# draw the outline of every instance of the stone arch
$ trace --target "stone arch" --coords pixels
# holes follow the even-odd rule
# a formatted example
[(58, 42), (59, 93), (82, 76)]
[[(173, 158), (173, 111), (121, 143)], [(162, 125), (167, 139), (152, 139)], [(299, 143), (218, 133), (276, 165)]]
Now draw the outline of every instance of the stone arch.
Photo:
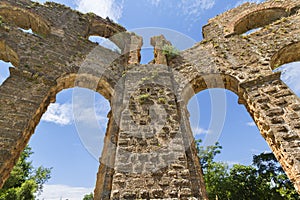
[[(199, 181), (201, 181), (201, 189), (205, 192), (205, 187), (203, 177), (196, 174), (197, 171), (202, 171), (196, 149), (194, 136), (192, 132), (191, 125), (189, 121), (189, 114), (187, 108), (190, 99), (196, 94), (204, 90), (211, 88), (220, 88), (227, 89), (235, 93), (240, 97), (239, 92), (239, 83), (238, 79), (233, 76), (226, 74), (212, 73), (214, 74), (199, 74), (195, 75), (191, 75), (183, 79), (187, 82), (183, 83), (182, 77), (175, 76), (175, 80), (182, 85), (185, 85), (181, 88), (179, 88), (177, 99), (180, 103), (182, 117), (185, 128), (182, 132), (185, 132), (185, 137), (184, 142), (187, 149), (187, 155), (189, 158), (190, 164), (190, 168), (193, 169), (194, 174), (191, 175), (194, 177), (198, 177)], [(176, 80), (177, 78), (181, 80)]]
[(32, 31), (38, 34), (46, 36), (50, 33), (50, 26), (48, 22), (40, 16), (26, 9), (21, 8), (3, 3), (0, 8), (0, 16), (2, 16), (4, 22), (7, 22), (12, 23), (19, 27), (23, 29), (32, 29)]
[(276, 53), (272, 56), (270, 65), (272, 70), (273, 70), (279, 67), (279, 66), (293, 62), (300, 61), (300, 42), (294, 42), (296, 43), (292, 43), (282, 48)]
[(236, 77), (226, 74), (207, 74), (205, 75), (199, 75), (195, 77), (191, 80), (189, 80), (190, 82), (186, 84), (182, 91), (182, 97), (186, 104), (187, 104), (190, 99), (196, 94), (206, 89), (215, 88), (221, 88), (229, 90), (236, 94), (240, 97), (239, 92), (239, 86), (240, 82), (239, 81)]
[(104, 19), (92, 13), (88, 13), (87, 15), (89, 15), (90, 19), (89, 29), (87, 35), (87, 37), (92, 36), (98, 36), (108, 38), (122, 31), (126, 31), (126, 29), (125, 29), (119, 25), (114, 23), (113, 21), (108, 18)]
[(283, 17), (287, 17), (289, 14), (285, 8), (277, 7), (271, 7), (273, 8), (269, 8), (257, 10), (246, 14), (236, 21), (234, 23), (234, 27), (233, 32), (236, 34), (241, 34), (253, 29), (265, 26), (274, 22), (279, 19)]
[(299, 146), (300, 138), (300, 100), (280, 79), (279, 74), (274, 74), (273, 76), (267, 77), (259, 81), (257, 80), (241, 83), (235, 77), (225, 74), (214, 74), (208, 75), (198, 76), (192, 79), (184, 88), (182, 93), (185, 104), (187, 104), (190, 98), (199, 92), (209, 88), (222, 88), (227, 89), (235, 93), (239, 98), (239, 103), (244, 105), (256, 124), (261, 134), (268, 144), (279, 162), (292, 182), (293, 182), (298, 192), (300, 188), (300, 156)]
[(115, 42), (114, 42), (108, 38), (108, 39), (103, 37), (97, 36), (89, 36), (89, 41), (94, 42), (92, 43), (96, 43), (101, 46), (117, 53), (121, 53), (121, 49), (117, 46)]
[(114, 90), (104, 77), (99, 78), (90, 74), (84, 73), (86, 74), (68, 74), (64, 76), (57, 79), (57, 85), (54, 90), (56, 94), (59, 92), (64, 89), (76, 87), (80, 87), (89, 89), (94, 90), (94, 91), (99, 93), (109, 101), (114, 92)]
[[(2, 134), (0, 138), (0, 175), (1, 173), (0, 184), (2, 186), (8, 177), (11, 170), (18, 159), (20, 154), (25, 147), (39, 122), (42, 116), (46, 111), (48, 106), (55, 101), (56, 96), (61, 90), (78, 86), (94, 90), (110, 101), (110, 99), (114, 92), (111, 86), (104, 77), (100, 79), (90, 74), (67, 74), (57, 79), (56, 84), (52, 86), (46, 85), (37, 77), (32, 77), (20, 70), (12, 68), (10, 69), (11, 75), (7, 80), (0, 88), (0, 101), (1, 105), (7, 105), (6, 107), (0, 106), (1, 132)], [(106, 153), (114, 154), (113, 152), (108, 150)], [(17, 108), (15, 105), (23, 105)], [(103, 147), (107, 149), (109, 147)]]
[[(187, 107), (188, 104), (192, 98), (192, 97), (201, 92), (207, 89), (215, 89), (215, 88), (228, 90), (232, 92), (238, 96), (238, 103), (242, 104), (243, 103), (244, 103), (243, 97), (240, 92), (240, 81), (235, 77), (231, 75), (227, 74), (205, 74), (203, 75), (198, 75), (191, 79), (189, 83), (186, 83), (181, 92), (180, 91), (181, 95), (180, 97), (183, 101), (185, 106), (183, 107)], [(193, 135), (190, 135), (191, 138), (193, 138)]]
[(236, 34), (241, 34), (245, 33), (250, 30), (268, 25), (284, 17), (287, 17), (296, 14), (299, 9), (299, 5), (295, 3), (291, 4), (279, 3), (274, 3), (267, 2), (258, 5), (256, 4), (244, 4), (236, 10), (241, 9), (240, 12), (236, 13), (232, 15), (232, 19), (226, 22), (224, 29), (224, 33), (226, 37)]
[(119, 34), (126, 31), (126, 29), (110, 20), (109, 18), (104, 19), (92, 13), (88, 13), (87, 15), (89, 16), (90, 20), (88, 31), (86, 35), (87, 40), (90, 36), (97, 36), (109, 39), (112, 42), (116, 45), (122, 50), (124, 49), (126, 44), (129, 44), (128, 40), (124, 40), (127, 35), (128, 34)]

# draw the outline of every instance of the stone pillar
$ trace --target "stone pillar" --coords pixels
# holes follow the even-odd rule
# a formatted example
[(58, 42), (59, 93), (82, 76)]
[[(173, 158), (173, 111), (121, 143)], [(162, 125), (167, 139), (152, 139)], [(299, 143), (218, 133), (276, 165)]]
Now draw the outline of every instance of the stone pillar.
[(162, 64), (167, 65), (168, 60), (167, 59), (166, 55), (164, 55), (163, 50), (164, 46), (166, 45), (170, 45), (172, 44), (168, 41), (166, 39), (163, 35), (159, 35), (161, 36), (156, 36), (151, 38), (151, 44), (154, 48), (154, 63), (157, 64)]
[(17, 69), (11, 68), (10, 71), (11, 76), (0, 86), (0, 161), (0, 188), (3, 186), (4, 182), (8, 177), (11, 170), (18, 159), (21, 152), (23, 151), (42, 115), (45, 111), (51, 100), (50, 92), (50, 86), (44, 84), (40, 77), (37, 75), (22, 72)]
[(99, 169), (97, 175), (97, 180), (94, 192), (94, 199), (96, 200), (101, 199), (110, 199), (111, 190), (112, 186), (112, 180), (114, 172), (114, 168), (113, 168), (115, 160), (116, 144), (116, 142), (117, 134), (119, 130), (117, 125), (112, 115), (111, 111), (108, 116), (109, 120), (106, 135), (104, 141), (104, 146), (102, 152), (102, 156), (100, 159), (100, 164)]
[(141, 53), (140, 55), (141, 48), (143, 44), (143, 40), (141, 36), (133, 35), (132, 34), (131, 39), (130, 48), (128, 64), (130, 65), (135, 64), (139, 64), (141, 60)]
[(141, 55), (140, 53), (143, 43), (143, 39), (142, 37), (130, 32), (122, 32), (124, 33), (120, 33), (110, 38), (111, 40), (112, 41), (118, 45), (122, 52), (122, 57), (126, 58), (125, 59), (124, 62), (127, 66), (127, 67), (124, 68), (127, 70), (128, 66), (137, 64), (139, 64), (141, 59)]
[(300, 100), (278, 77), (264, 77), (261, 83), (255, 81), (241, 85), (244, 90), (243, 97), (247, 108), (257, 125), (262, 135), (265, 139), (288, 176), (295, 185), (298, 192), (300, 191), (300, 113)]
[(158, 65), (139, 65), (127, 72), (123, 83), (123, 94), (119, 93), (117, 98), (122, 97), (122, 105), (118, 106), (123, 108), (120, 113), (114, 113), (114, 109), (112, 110), (115, 116), (115, 120), (119, 125), (113, 176), (112, 181), (112, 189), (110, 199), (168, 199), (172, 198), (179, 199), (207, 199), (200, 167), (199, 162), (193, 155), (195, 155), (194, 139), (190, 140), (192, 135), (184, 113), (185, 108), (178, 100), (175, 90), (173, 75), (168, 66)]

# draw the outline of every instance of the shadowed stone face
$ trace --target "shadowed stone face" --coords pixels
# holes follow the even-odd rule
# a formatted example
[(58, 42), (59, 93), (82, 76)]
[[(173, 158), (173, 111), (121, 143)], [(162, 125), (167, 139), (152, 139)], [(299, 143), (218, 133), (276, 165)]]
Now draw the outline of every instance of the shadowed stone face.
[[(174, 57), (168, 56), (163, 50), (164, 45), (172, 45), (162, 36), (153, 37), (150, 42), (154, 47), (154, 60), (148, 65), (140, 65), (140, 51), (143, 42), (141, 37), (129, 32), (119, 25), (91, 14), (82, 14), (57, 3), (47, 3), (43, 5), (26, 0), (6, 0), (0, 2), (0, 59), (12, 63), (15, 67), (10, 70), (10, 77), (0, 86), (0, 187), (4, 183), (17, 159), (29, 140), (42, 115), (50, 103), (55, 101), (56, 94), (63, 89), (79, 86), (91, 89), (100, 93), (111, 102), (111, 109), (95, 191), (95, 199), (207, 199), (205, 188), (189, 122), (189, 114), (186, 108), (187, 103), (194, 94), (209, 88), (226, 88), (236, 93), (239, 97), (239, 103), (244, 104), (265, 139), (298, 191), (300, 187), (300, 100), (280, 79), (280, 74), (271, 72), (280, 65), (299, 60), (299, 30), (300, 16), (298, 11), (300, 4), (298, 0), (271, 0), (259, 5), (246, 3), (235, 9), (226, 12), (210, 20), (203, 30), (204, 40)], [(109, 38), (122, 50), (120, 54), (90, 42), (88, 38), (93, 35)], [(250, 35), (241, 35), (252, 28), (262, 28)], [(33, 34), (24, 33), (20, 28), (33, 30)]]

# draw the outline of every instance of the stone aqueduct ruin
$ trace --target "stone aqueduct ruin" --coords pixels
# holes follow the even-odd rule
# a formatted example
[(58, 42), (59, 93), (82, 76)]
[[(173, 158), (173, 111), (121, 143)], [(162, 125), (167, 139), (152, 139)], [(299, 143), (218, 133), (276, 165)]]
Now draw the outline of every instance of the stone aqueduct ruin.
[[(48, 105), (55, 100), (56, 94), (61, 90), (78, 86), (93, 89), (110, 101), (112, 109), (109, 115), (109, 121), (95, 189), (95, 199), (166, 199), (170, 198), (187, 199), (207, 199), (199, 163), (193, 143), (193, 137), (189, 122), (189, 114), (186, 108), (188, 101), (194, 94), (206, 89), (222, 87), (232, 91), (239, 96), (239, 103), (244, 104), (260, 131), (298, 191), (300, 186), (300, 99), (280, 80), (280, 72), (273, 73), (273, 69), (283, 64), (300, 60), (300, 0), (271, 0), (258, 5), (247, 3), (211, 19), (203, 29), (204, 40), (172, 59), (166, 58), (161, 49), (164, 44), (168, 43), (163, 36), (154, 37), (151, 42), (155, 49), (155, 60), (146, 65), (139, 64), (142, 38), (132, 33), (125, 33), (120, 37), (113, 37), (126, 30), (121, 26), (92, 14), (82, 14), (59, 4), (49, 3), (42, 5), (26, 0), (0, 0), (0, 9), (1, 22), (0, 31), (0, 59), (12, 63), (16, 68), (10, 68), (10, 77), (0, 86), (0, 186), (3, 185), (20, 154), (28, 142)], [(88, 37), (94, 35), (109, 38), (123, 50), (121, 55), (89, 41)], [(247, 31), (257, 27), (261, 29), (249, 35), (241, 35)], [(25, 33), (19, 29), (31, 29), (35, 34)]]

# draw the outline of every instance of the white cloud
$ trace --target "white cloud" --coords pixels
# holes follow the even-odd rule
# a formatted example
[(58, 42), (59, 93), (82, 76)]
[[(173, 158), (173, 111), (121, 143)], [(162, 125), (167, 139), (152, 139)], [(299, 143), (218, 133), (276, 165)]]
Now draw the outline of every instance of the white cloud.
[(192, 127), (193, 135), (195, 136), (197, 135), (208, 134), (212, 132), (210, 130), (206, 130), (202, 128), (198, 127)]
[(251, 153), (256, 154), (256, 155), (262, 153), (269, 153), (273, 152), (269, 150), (271, 149), (264, 149), (264, 150), (252, 148), (251, 150), (250, 148)]
[(105, 126), (107, 122), (107, 119), (106, 114), (109, 109), (105, 109), (105, 105), (103, 108), (103, 104), (99, 103), (98, 102), (95, 106), (91, 107), (81, 107), (81, 104), (75, 105), (74, 108), (78, 114), (75, 115), (76, 119), (77, 122), (84, 123), (84, 124), (90, 126), (94, 126), (98, 124), (94, 122), (98, 122), (100, 126), (104, 125), (104, 128), (106, 128)]
[(180, 11), (178, 13), (184, 16), (185, 20), (190, 20), (194, 22), (200, 20), (203, 14), (203, 11), (210, 9), (215, 5), (215, 0), (181, 0), (176, 9)]
[[(108, 120), (106, 115), (110, 109), (109, 103), (102, 97), (99, 101), (90, 103), (85, 102), (84, 99), (81, 101), (73, 104), (69, 103), (62, 104), (58, 103), (54, 103), (49, 106), (46, 113), (42, 117), (42, 121), (49, 122), (64, 126), (66, 125), (70, 125), (74, 123), (74, 117), (76, 118), (76, 122), (82, 123), (86, 125), (91, 126), (98, 127), (98, 125), (105, 130), (106, 126)], [(75, 111), (75, 116), (74, 114)]]
[(116, 21), (118, 21), (122, 15), (123, 6), (123, 2), (118, 3), (116, 0), (78, 0), (76, 1), (77, 7), (76, 9), (84, 13), (91, 12), (92, 12), (104, 18), (108, 17), (113, 20)]
[(201, 11), (211, 9), (215, 4), (215, 0), (180, 0), (182, 1), (178, 4), (178, 8), (182, 10), (183, 14), (190, 16), (199, 17), (200, 17)]
[(246, 3), (246, 2), (259, 4), (260, 3), (264, 1), (262, 0), (240, 0), (242, 1), (238, 1), (235, 5), (234, 7), (236, 7), (245, 3)]
[(72, 105), (68, 103), (66, 104), (52, 103), (54, 104), (50, 104), (47, 110), (47, 112), (43, 115), (41, 120), (48, 122), (50, 122), (61, 125), (68, 125), (72, 124), (73, 120)]
[(90, 93), (90, 91), (83, 90), (79, 89), (81, 90), (74, 90), (75, 92), (73, 98), (73, 109), (75, 120), (75, 121), (80, 123), (82, 125), (90, 127), (98, 128), (98, 125), (105, 130), (108, 119), (107, 118), (107, 114), (110, 109), (110, 106), (108, 101), (102, 97), (98, 98), (94, 98), (94, 93)]
[(240, 164), (240, 162), (236, 161), (226, 161), (224, 162), (230, 166), (237, 164)]
[(168, 12), (170, 10), (176, 10), (177, 14), (186, 20), (190, 21), (190, 20), (194, 22), (200, 20), (202, 15), (203, 15), (203, 11), (213, 8), (215, 4), (215, 0), (182, 0), (178, 1), (175, 3), (170, 3), (169, 1), (155, 0), (148, 0), (148, 2), (152, 5), (158, 7), (159, 5), (164, 12)]
[(152, 5), (158, 6), (161, 1), (162, 0), (149, 0)]
[(247, 122), (246, 125), (251, 127), (255, 127), (256, 126), (255, 122)]
[[(199, 9), (206, 10), (212, 8), (215, 4), (215, 0), (181, 0), (177, 6), (178, 8), (182, 9), (182, 11), (186, 14), (195, 14), (201, 10)], [(158, 0), (148, 0), (151, 4), (157, 6), (164, 1)], [(168, 1), (168, 5), (172, 6), (175, 4), (170, 4)]]
[(89, 194), (92, 192), (93, 192), (93, 188), (76, 187), (72, 187), (64, 185), (44, 185), (44, 188), (42, 194), (37, 197), (38, 200), (58, 200), (62, 199), (63, 200), (67, 199), (72, 200), (82, 200), (84, 196), (84, 195)]
[(195, 3), (191, 6), (194, 7), (194, 11), (199, 5), (201, 9), (206, 10), (211, 9), (215, 4), (215, 0), (198, 0), (193, 2)]

